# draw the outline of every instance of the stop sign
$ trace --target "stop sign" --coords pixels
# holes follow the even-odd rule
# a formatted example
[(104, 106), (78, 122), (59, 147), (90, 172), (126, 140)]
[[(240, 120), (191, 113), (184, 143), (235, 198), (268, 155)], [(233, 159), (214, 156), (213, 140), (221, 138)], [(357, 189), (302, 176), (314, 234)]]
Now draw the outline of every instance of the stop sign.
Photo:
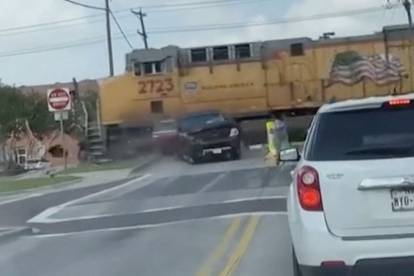
[(54, 88), (56, 89), (52, 89), (48, 90), (47, 100), (48, 102), (49, 110), (53, 112), (70, 110), (71, 108), (71, 99), (70, 90), (66, 88)]

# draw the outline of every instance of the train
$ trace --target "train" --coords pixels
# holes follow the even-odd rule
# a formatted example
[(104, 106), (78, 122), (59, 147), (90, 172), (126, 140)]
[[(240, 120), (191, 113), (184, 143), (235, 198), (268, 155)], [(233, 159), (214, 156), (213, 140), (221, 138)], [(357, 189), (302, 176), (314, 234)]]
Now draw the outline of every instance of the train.
[(218, 110), (241, 120), (273, 115), (312, 114), (324, 103), (364, 97), (392, 94), (403, 94), (413, 91), (414, 86), (413, 69), (413, 30), (407, 25), (384, 26), (380, 31), (371, 34), (345, 37), (332, 37), (326, 36), (315, 40), (305, 37), (190, 48), (182, 48), (170, 45), (159, 49), (136, 49), (126, 55), (126, 71), (121, 75), (99, 80), (100, 108), (100, 119), (103, 127), (114, 130), (121, 127), (136, 128), (151, 126), (154, 121), (164, 118), (175, 118), (184, 113), (205, 110)]

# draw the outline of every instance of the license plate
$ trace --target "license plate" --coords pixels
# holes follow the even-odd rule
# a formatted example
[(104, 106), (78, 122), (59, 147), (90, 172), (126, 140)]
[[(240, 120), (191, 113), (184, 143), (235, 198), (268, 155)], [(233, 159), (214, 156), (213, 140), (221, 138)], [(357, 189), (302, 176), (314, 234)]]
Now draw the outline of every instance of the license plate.
[(396, 190), (391, 190), (392, 210), (395, 211), (405, 211), (414, 210), (414, 189), (394, 189)]
[(218, 148), (219, 149), (212, 149), (213, 154), (221, 154), (222, 153), (222, 149)]

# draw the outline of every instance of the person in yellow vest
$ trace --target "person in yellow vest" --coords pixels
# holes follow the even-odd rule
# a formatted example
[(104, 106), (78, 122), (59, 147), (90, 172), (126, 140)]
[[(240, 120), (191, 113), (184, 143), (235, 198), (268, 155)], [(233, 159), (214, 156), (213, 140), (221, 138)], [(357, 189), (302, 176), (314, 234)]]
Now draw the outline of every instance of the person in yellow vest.
[(278, 154), (276, 138), (276, 127), (275, 120), (270, 120), (266, 122), (267, 138), (268, 149), (268, 153), (265, 159), (270, 160), (276, 162), (276, 166), (278, 163)]
[(287, 128), (286, 124), (284, 121), (277, 118), (273, 118), (266, 123), (267, 136), (268, 144), (268, 153), (266, 157), (267, 160), (274, 160), (277, 166), (279, 162), (279, 153), (280, 151), (289, 147), (289, 142)]

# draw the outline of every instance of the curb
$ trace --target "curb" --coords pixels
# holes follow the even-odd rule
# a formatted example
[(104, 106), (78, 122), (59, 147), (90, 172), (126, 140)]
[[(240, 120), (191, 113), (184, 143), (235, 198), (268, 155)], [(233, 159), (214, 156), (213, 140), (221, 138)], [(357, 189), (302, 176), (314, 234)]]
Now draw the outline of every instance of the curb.
[(138, 165), (133, 168), (129, 174), (128, 177), (132, 177), (137, 175), (139, 171), (140, 171), (151, 166), (154, 163), (160, 160), (161, 158), (162, 157), (158, 155), (154, 155), (151, 157), (146, 159), (145, 161)]

